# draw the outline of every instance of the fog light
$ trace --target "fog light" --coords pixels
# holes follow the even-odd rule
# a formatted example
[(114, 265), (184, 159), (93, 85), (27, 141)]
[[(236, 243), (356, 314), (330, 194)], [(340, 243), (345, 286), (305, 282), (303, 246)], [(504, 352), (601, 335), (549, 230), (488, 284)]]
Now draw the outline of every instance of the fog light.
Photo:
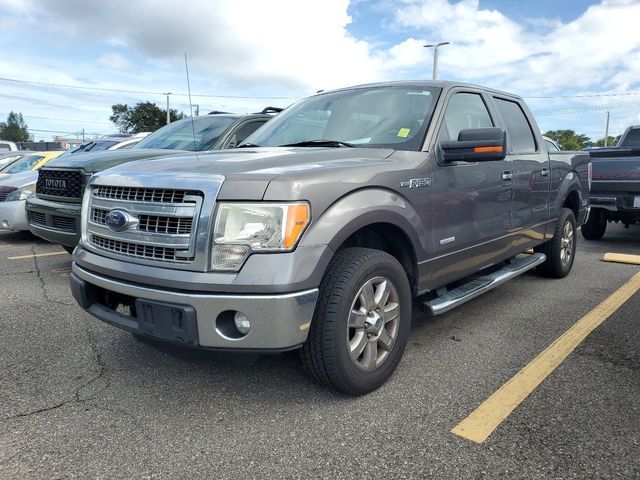
[(249, 331), (251, 326), (249, 320), (246, 315), (240, 312), (236, 312), (234, 316), (234, 323), (236, 328), (241, 335), (246, 335)]

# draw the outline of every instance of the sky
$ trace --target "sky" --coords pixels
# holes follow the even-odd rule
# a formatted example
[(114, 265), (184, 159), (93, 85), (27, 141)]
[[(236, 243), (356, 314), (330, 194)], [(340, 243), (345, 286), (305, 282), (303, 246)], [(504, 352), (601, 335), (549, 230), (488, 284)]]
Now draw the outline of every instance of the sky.
[(595, 139), (603, 137), (607, 110), (611, 113), (610, 134), (620, 134), (628, 125), (640, 123), (640, 0), (371, 0), (104, 0), (99, 2), (75, 0), (0, 0), (0, 120), (11, 111), (21, 112), (35, 138), (49, 140), (58, 133), (109, 134), (117, 131), (109, 119), (112, 104), (151, 101), (165, 109), (168, 91), (171, 107), (189, 113), (184, 55), (188, 55), (192, 100), (202, 114), (212, 110), (253, 113), (269, 105), (284, 107), (316, 91), (376, 81), (431, 79), (432, 51), (423, 47), (424, 43), (452, 42), (440, 50), (438, 79), (477, 83), (524, 96), (542, 130), (571, 129)]

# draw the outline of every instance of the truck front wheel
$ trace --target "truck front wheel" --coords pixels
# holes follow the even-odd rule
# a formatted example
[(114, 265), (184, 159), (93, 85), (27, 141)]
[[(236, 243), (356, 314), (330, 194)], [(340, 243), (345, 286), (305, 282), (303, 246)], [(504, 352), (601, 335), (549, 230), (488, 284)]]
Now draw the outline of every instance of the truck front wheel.
[(588, 240), (600, 240), (603, 236), (607, 227), (607, 221), (604, 213), (599, 209), (592, 209), (591, 213), (588, 220), (581, 228), (582, 236)]
[(320, 286), (320, 294), (307, 340), (303, 346), (301, 356), (306, 368), (317, 381), (349, 395), (362, 395), (377, 389), (392, 375), (401, 359), (409, 335), (412, 303), (410, 285), (404, 269), (394, 257), (382, 251), (365, 248), (347, 248), (338, 252), (332, 261)]

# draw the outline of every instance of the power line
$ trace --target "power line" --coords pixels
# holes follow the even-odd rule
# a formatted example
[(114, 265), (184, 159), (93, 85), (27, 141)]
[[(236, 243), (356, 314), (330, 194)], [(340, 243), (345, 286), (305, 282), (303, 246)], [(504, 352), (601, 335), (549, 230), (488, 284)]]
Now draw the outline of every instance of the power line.
[[(73, 89), (96, 91), (150, 95), (160, 95), (165, 96), (167, 92), (159, 92), (135, 90), (120, 89), (97, 87), (92, 87), (77, 85), (69, 85), (40, 82), (31, 81), (0, 77), (0, 81), (49, 87)], [(280, 97), (258, 96), (246, 96), (224, 95), (198, 94), (193, 94), (192, 97), (213, 98), (247, 99), (280, 100), (293, 100), (295, 97)], [(188, 93), (172, 93), (172, 95), (183, 96), (188, 97)]]
[(602, 110), (608, 110), (640, 107), (640, 101), (635, 101), (631, 102), (623, 102), (615, 104), (609, 104), (595, 105), (576, 107), (542, 111), (534, 112), (536, 116), (558, 115), (565, 114), (570, 114)]
[[(35, 116), (31, 115), (21, 115), (25, 118), (52, 120), (64, 121), (82, 123), (100, 124), (105, 125), (112, 125), (112, 123), (110, 122), (93, 121), (77, 119), (62, 118), (56, 117)], [(4, 113), (0, 113), (0, 117), (7, 116), (10, 114)]]
[(629, 96), (635, 96), (640, 95), (640, 92), (628, 92), (624, 93), (612, 93), (592, 94), (570, 95), (543, 96), (524, 96), (521, 98), (528, 99), (557, 99), (580, 98), (587, 98), (606, 97)]

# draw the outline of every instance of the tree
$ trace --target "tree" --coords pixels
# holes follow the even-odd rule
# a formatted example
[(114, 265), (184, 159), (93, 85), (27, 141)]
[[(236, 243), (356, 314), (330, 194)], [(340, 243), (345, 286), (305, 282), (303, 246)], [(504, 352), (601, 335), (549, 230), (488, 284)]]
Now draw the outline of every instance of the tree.
[[(138, 102), (134, 107), (130, 107), (126, 104), (120, 104), (112, 105), (112, 109), (113, 115), (109, 118), (118, 128), (120, 132), (128, 133), (152, 132), (166, 124), (166, 111), (160, 108), (152, 102)], [(172, 122), (184, 118), (184, 114), (174, 109), (170, 109), (170, 118)]]
[(581, 150), (586, 147), (594, 145), (590, 138), (583, 134), (579, 134), (572, 130), (557, 130), (551, 131), (551, 130), (544, 133), (544, 135), (552, 139), (557, 142), (562, 150)]
[[(616, 146), (621, 136), (622, 135), (618, 135), (616, 136), (608, 136), (607, 147), (612, 147)], [(593, 146), (599, 147), (603, 147), (604, 145), (604, 138), (601, 138), (596, 141)]]
[(24, 121), (21, 113), (15, 113), (11, 111), (8, 116), (6, 122), (0, 122), (0, 139), (16, 142), (25, 142), (29, 140), (28, 126)]

